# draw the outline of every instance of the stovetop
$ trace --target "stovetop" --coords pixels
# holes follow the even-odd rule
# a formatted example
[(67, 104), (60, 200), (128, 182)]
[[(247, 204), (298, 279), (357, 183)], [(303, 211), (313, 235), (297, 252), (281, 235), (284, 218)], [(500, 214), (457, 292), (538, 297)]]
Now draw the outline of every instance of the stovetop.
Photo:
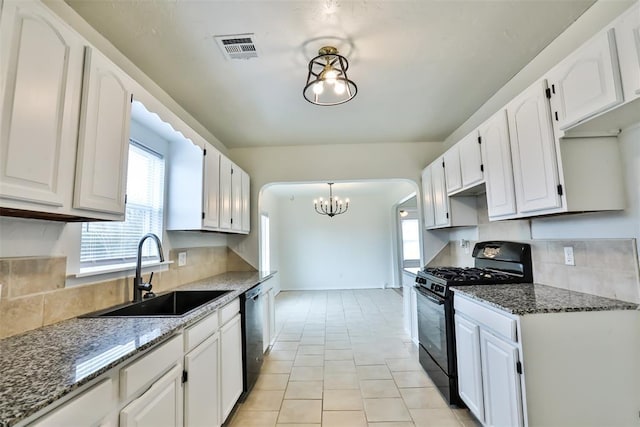
[(435, 267), (431, 268), (424, 268), (421, 275), (432, 276), (443, 280), (447, 282), (474, 282), (474, 284), (478, 282), (484, 282), (488, 281), (493, 282), (502, 282), (517, 279), (517, 276), (509, 273), (483, 268), (471, 267), (467, 268), (457, 267)]

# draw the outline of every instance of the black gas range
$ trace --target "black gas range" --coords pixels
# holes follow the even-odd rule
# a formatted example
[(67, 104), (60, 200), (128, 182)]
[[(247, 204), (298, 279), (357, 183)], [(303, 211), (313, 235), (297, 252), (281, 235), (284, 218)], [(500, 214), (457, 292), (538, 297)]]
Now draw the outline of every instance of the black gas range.
[(530, 245), (522, 243), (499, 241), (477, 242), (473, 249), (474, 267), (465, 268), (457, 267), (426, 267), (417, 273), (416, 284), (418, 317), (419, 357), (422, 366), (450, 404), (464, 406), (458, 394), (455, 340), (453, 298), (452, 286), (483, 285), (506, 283), (533, 283), (533, 277)]

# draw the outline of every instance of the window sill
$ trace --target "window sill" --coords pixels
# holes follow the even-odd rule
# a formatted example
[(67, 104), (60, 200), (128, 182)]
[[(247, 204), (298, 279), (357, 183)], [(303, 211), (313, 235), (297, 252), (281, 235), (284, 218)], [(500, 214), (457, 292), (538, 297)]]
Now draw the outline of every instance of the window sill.
[[(81, 271), (73, 275), (67, 276), (66, 283), (66, 287), (119, 279), (134, 276), (136, 266), (134, 262), (128, 264), (121, 264), (114, 266), (93, 267), (81, 269)], [(145, 274), (152, 272), (160, 272), (167, 271), (169, 267), (175, 261), (166, 261), (162, 262), (155, 261), (142, 263), (142, 273)]]

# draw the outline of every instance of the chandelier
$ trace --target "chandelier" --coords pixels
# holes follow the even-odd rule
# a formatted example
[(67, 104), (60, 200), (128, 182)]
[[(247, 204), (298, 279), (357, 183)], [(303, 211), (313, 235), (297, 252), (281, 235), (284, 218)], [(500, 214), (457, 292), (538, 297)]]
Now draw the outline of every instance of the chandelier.
[(342, 104), (352, 99), (357, 94), (357, 87), (355, 83), (347, 78), (347, 70), (349, 66), (347, 59), (343, 56), (338, 54), (338, 50), (332, 46), (325, 46), (320, 49), (317, 56), (312, 59), (308, 66), (308, 75), (306, 84), (303, 90), (303, 94), (306, 100), (317, 105), (328, 106)]
[(342, 200), (337, 197), (334, 198), (332, 192), (332, 185), (335, 183), (328, 183), (330, 190), (329, 200), (324, 200), (322, 197), (313, 201), (315, 210), (318, 214), (325, 215), (332, 217), (344, 213), (348, 210), (349, 206), (349, 199)]

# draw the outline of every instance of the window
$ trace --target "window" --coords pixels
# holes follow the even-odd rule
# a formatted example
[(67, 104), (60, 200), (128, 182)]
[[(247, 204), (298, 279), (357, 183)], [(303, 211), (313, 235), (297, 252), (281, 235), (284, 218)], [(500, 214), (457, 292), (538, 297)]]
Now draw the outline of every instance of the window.
[[(137, 255), (137, 245), (141, 237), (149, 232), (162, 237), (164, 193), (164, 157), (131, 139), (129, 149), (126, 218), (125, 222), (91, 222), (82, 224), (80, 260), (80, 269), (85, 270), (97, 267), (112, 266), (122, 264), (135, 263)], [(144, 245), (143, 250), (143, 261), (152, 260), (158, 258), (157, 251), (154, 245)]]
[(401, 221), (402, 229), (403, 255), (403, 261), (416, 260), (420, 260), (419, 231), (419, 219), (404, 219)]

